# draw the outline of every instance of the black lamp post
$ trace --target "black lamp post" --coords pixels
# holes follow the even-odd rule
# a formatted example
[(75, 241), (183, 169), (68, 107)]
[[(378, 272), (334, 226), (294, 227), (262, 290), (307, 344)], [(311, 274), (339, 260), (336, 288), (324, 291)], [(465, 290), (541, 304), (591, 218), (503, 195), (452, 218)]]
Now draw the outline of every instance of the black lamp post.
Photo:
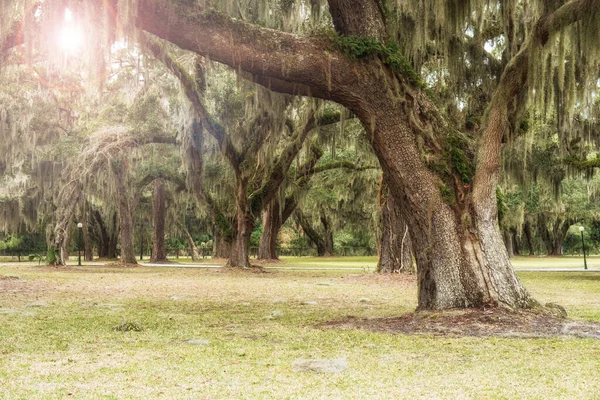
[(81, 266), (81, 253), (82, 235), (82, 229), (83, 225), (80, 221), (77, 225), (79, 231), (78, 250), (78, 266)]
[(581, 233), (582, 245), (583, 249), (584, 263), (584, 269), (586, 270), (588, 269), (587, 265), (585, 249), (584, 235), (583, 234), (585, 228), (582, 225), (581, 227), (580, 225), (579, 230)]

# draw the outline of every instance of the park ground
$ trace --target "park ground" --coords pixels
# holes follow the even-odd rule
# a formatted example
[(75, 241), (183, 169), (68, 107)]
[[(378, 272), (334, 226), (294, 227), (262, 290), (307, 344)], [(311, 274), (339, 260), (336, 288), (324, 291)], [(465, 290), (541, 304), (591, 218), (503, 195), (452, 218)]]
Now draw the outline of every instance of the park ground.
[[(389, 399), (393, 398), (498, 399), (598, 398), (600, 394), (600, 339), (593, 329), (572, 335), (568, 329), (549, 331), (514, 326), (502, 332), (486, 329), (505, 322), (505, 316), (483, 310), (474, 320), (464, 313), (427, 313), (414, 316), (417, 289), (415, 277), (378, 275), (368, 272), (376, 263), (376, 258), (285, 259), (273, 269), (241, 271), (215, 268), (123, 267), (116, 265), (87, 265), (56, 268), (27, 263), (0, 263), (0, 399), (143, 399), (154, 398), (177, 399)], [(581, 257), (557, 258), (517, 258), (514, 264), (523, 283), (541, 303), (560, 303), (570, 315), (564, 326), (600, 324), (600, 270), (583, 271)], [(471, 329), (430, 329), (445, 320), (469, 325)], [(593, 269), (600, 267), (600, 258), (590, 257), (589, 266)], [(336, 372), (319, 372), (321, 363)], [(419, 325), (409, 331), (400, 328), (408, 324)], [(531, 271), (552, 268), (557, 271)]]

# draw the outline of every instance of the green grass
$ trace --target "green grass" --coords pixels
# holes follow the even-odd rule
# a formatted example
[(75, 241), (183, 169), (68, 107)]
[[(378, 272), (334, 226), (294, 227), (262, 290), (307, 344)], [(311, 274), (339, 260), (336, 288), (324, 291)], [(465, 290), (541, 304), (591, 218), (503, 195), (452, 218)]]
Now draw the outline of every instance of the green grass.
[[(479, 398), (502, 399), (595, 398), (600, 391), (600, 340), (566, 338), (536, 339), (411, 336), (354, 330), (317, 329), (315, 324), (351, 315), (359, 317), (396, 316), (414, 309), (416, 302), (415, 280), (386, 279), (344, 271), (276, 271), (269, 273), (227, 273), (205, 269), (80, 267), (67, 270), (11, 264), (0, 268), (0, 274), (20, 276), (20, 281), (0, 281), (0, 399), (52, 399), (65, 398), (96, 399), (162, 398), (169, 399), (304, 399)], [(519, 272), (522, 281), (540, 301), (561, 303), (573, 318), (600, 322), (600, 273)], [(341, 374), (295, 373), (290, 366), (296, 358), (346, 358), (350, 368)], [(371, 259), (333, 259), (319, 260), (318, 265), (366, 265)], [(144, 328), (141, 332), (123, 332), (113, 329), (126, 321)], [(285, 265), (313, 265), (314, 259), (285, 260)], [(188, 339), (209, 340), (208, 346), (188, 344)]]

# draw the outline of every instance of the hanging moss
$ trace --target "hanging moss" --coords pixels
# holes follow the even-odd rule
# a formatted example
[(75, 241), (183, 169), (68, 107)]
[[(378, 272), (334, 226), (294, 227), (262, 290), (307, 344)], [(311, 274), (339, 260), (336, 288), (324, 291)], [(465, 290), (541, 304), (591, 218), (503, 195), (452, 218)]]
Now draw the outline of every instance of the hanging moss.
[(335, 46), (349, 58), (355, 60), (362, 60), (378, 58), (386, 65), (400, 75), (406, 78), (412, 83), (424, 89), (425, 85), (422, 79), (412, 67), (411, 65), (401, 53), (397, 44), (393, 42), (385, 44), (376, 39), (370, 37), (354, 36), (345, 36), (337, 34), (332, 34), (331, 39)]

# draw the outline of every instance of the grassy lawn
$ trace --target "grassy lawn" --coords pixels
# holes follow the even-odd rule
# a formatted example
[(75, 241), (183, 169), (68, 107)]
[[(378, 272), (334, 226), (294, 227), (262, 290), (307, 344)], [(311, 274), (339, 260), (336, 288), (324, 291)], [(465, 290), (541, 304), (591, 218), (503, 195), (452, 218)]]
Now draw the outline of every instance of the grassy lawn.
[[(484, 398), (499, 399), (598, 398), (600, 391), (600, 340), (557, 337), (541, 339), (413, 336), (353, 330), (321, 329), (314, 325), (350, 315), (363, 318), (393, 316), (412, 311), (416, 305), (416, 280), (372, 275), (349, 271), (272, 271), (268, 273), (237, 272), (201, 269), (84, 267), (61, 269), (10, 264), (0, 267), (0, 275), (19, 276), (19, 280), (0, 280), (0, 399), (48, 399), (61, 398), (104, 399), (154, 398), (177, 399), (299, 399)], [(600, 322), (600, 273), (519, 272), (519, 276), (540, 302), (556, 302), (565, 306), (572, 318)], [(346, 359), (349, 368), (340, 373), (295, 372), (292, 365), (296, 359)], [(361, 267), (374, 263), (372, 258), (317, 260), (306, 258), (284, 260), (284, 265), (307, 266), (319, 265)], [(135, 324), (144, 330), (124, 332), (113, 329), (123, 323)]]

